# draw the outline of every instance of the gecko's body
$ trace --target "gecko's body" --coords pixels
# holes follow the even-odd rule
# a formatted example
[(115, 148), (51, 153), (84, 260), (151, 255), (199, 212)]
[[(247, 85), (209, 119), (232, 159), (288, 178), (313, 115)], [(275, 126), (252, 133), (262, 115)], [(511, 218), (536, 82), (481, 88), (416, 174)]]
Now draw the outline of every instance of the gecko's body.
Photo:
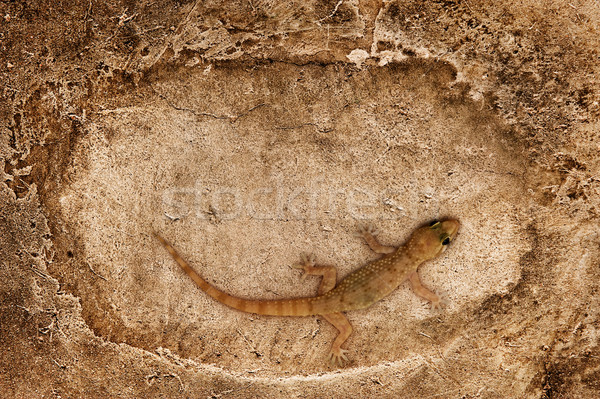
[(190, 267), (167, 241), (158, 235), (156, 236), (182, 268), (202, 290), (221, 303), (245, 312), (276, 316), (299, 316), (322, 315), (341, 332), (333, 343), (330, 355), (331, 359), (340, 363), (347, 359), (341, 346), (352, 331), (352, 327), (342, 312), (365, 308), (385, 297), (406, 280), (409, 280), (416, 294), (430, 301), (435, 309), (441, 305), (440, 297), (422, 285), (416, 272), (420, 264), (441, 254), (456, 235), (459, 225), (458, 221), (450, 219), (441, 222), (435, 221), (429, 225), (417, 229), (405, 245), (398, 248), (385, 246), (378, 243), (374, 236), (374, 231), (368, 228), (362, 228), (361, 233), (373, 251), (385, 255), (348, 275), (336, 287), (336, 270), (332, 267), (315, 267), (312, 257), (306, 257), (303, 264), (296, 266), (304, 270), (306, 274), (322, 275), (323, 279), (317, 296), (280, 300), (251, 300), (239, 298), (228, 294), (216, 288), (207, 282)]

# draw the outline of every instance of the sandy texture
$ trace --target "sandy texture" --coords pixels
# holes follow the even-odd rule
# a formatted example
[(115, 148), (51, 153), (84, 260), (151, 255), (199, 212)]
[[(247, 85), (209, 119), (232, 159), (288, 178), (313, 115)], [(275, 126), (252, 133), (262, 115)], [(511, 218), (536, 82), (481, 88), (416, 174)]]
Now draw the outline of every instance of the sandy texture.
[[(3, 82), (0, 134), (0, 262), (0, 392), (7, 397), (105, 397), (316, 398), (324, 397), (445, 398), (564, 398), (600, 396), (599, 302), (600, 118), (600, 7), (588, 2), (456, 2), (343, 1), (119, 2), (110, 6), (89, 1), (64, 3), (14, 2), (2, 4), (0, 75)], [(314, 295), (318, 282), (292, 268), (304, 251), (314, 253), (319, 264), (337, 265), (340, 277), (377, 257), (353, 234), (362, 221), (378, 227), (382, 243), (400, 246), (415, 227), (444, 216), (461, 220), (461, 232), (442, 257), (421, 267), (422, 282), (446, 297), (448, 304), (444, 312), (433, 312), (405, 285), (369, 309), (348, 313), (355, 330), (347, 343), (351, 364), (339, 369), (324, 362), (336, 330), (322, 319), (261, 317), (230, 310), (201, 293), (150, 235), (154, 229), (170, 240), (206, 279), (223, 290), (242, 297), (271, 299)]]

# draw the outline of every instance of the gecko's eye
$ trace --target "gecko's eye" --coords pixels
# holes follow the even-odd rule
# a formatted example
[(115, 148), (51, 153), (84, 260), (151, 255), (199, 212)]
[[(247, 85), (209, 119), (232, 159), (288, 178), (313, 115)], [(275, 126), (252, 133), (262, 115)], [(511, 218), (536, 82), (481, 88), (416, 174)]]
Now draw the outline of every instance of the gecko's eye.
[(441, 222), (438, 222), (440, 221), (435, 220), (433, 221), (429, 224), (429, 227), (433, 228), (434, 227)]
[(451, 238), (447, 237), (442, 241), (442, 245), (444, 245), (444, 246), (449, 244), (450, 243), (450, 239)]

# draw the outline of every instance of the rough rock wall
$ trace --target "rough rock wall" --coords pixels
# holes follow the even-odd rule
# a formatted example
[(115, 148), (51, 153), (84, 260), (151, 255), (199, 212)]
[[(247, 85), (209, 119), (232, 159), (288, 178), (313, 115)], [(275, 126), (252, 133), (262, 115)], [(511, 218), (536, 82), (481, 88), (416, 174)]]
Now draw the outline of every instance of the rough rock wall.
[[(0, 391), (7, 397), (434, 397), (528, 398), (593, 397), (599, 395), (598, 324), (600, 168), (599, 9), (597, 2), (357, 1), (111, 2), (12, 2), (0, 4), (1, 133), (0, 284)], [(369, 309), (347, 314), (355, 329), (347, 344), (351, 364), (339, 369), (324, 362), (336, 330), (320, 318), (268, 318), (234, 312), (201, 294), (150, 236), (155, 229), (171, 240), (205, 278), (226, 291), (245, 297), (274, 298), (314, 295), (318, 281), (302, 281), (293, 266), (301, 252), (314, 252), (319, 263), (337, 265), (341, 277), (375, 257), (352, 233), (366, 220), (379, 228), (382, 242), (399, 246), (414, 228), (437, 217), (458, 217), (462, 230), (443, 257), (421, 267), (423, 283), (445, 294), (448, 304), (444, 312), (433, 312), (405, 286)]]

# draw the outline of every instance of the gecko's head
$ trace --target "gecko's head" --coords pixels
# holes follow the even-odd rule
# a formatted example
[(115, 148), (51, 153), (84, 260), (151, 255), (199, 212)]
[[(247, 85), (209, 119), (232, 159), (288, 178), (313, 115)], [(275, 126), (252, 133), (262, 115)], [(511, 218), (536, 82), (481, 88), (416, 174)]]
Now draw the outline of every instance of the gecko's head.
[(440, 255), (454, 239), (461, 224), (457, 220), (451, 219), (447, 219), (442, 221), (435, 220), (427, 225), (416, 230), (410, 240), (410, 246), (423, 261), (434, 258)]

